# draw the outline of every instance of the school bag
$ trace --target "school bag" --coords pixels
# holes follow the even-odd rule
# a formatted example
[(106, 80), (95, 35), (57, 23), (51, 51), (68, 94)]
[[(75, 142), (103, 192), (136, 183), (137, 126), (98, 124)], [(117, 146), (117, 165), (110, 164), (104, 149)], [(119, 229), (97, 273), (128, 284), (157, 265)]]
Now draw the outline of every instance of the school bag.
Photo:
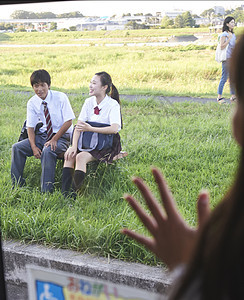
[[(112, 147), (114, 134), (102, 134), (102, 133), (83, 131), (85, 132), (81, 132), (78, 142), (78, 149), (81, 151), (86, 151), (97, 150), (108, 149)], [(85, 123), (87, 123), (94, 127), (106, 127), (111, 125), (109, 124), (88, 121)], [(73, 137), (73, 133), (72, 134), (72, 139)], [(74, 133), (75, 127), (73, 131)]]
[[(27, 130), (26, 123), (27, 120), (25, 120), (22, 128), (21, 131), (18, 141), (18, 142), (23, 140), (27, 138), (28, 138), (28, 134)], [(35, 135), (43, 125), (43, 123), (42, 122), (38, 122), (35, 128)]]

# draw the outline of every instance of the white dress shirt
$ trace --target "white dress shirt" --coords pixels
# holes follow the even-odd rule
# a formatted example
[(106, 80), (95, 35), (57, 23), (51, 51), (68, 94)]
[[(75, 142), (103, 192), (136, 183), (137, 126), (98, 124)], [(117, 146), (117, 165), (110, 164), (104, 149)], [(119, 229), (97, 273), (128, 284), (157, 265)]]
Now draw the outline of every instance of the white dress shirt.
[[(106, 95), (99, 105), (97, 104), (95, 95), (86, 99), (84, 104), (82, 107), (78, 120), (85, 122), (85, 121), (89, 121), (108, 124), (110, 125), (114, 123), (119, 125), (119, 129), (118, 132), (121, 128), (121, 117), (120, 106), (118, 102), (107, 95)], [(98, 115), (94, 114), (94, 109), (97, 105), (99, 109), (100, 110)]]
[[(42, 103), (43, 101), (47, 102), (47, 106), (50, 114), (52, 124), (53, 132), (57, 133), (62, 126), (66, 121), (75, 119), (75, 116), (69, 101), (67, 95), (62, 92), (49, 90), (47, 96), (44, 101), (36, 95), (30, 98), (27, 104), (27, 121), (26, 126), (34, 128), (38, 122), (42, 122), (44, 124), (40, 129), (41, 132), (45, 132), (47, 130), (46, 121), (44, 113), (44, 106)], [(65, 132), (71, 134), (73, 129), (73, 125)]]

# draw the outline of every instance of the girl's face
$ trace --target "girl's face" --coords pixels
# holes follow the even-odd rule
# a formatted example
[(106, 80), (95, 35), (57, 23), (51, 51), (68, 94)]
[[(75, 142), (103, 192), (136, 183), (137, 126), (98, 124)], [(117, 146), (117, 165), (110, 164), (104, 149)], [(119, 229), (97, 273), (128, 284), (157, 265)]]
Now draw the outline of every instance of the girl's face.
[(108, 87), (107, 85), (103, 86), (102, 85), (100, 78), (100, 76), (96, 75), (94, 75), (90, 83), (89, 88), (89, 94), (90, 96), (94, 96), (98, 97), (101, 96), (105, 96), (107, 87)]
[(234, 19), (232, 20), (228, 23), (225, 24), (228, 26), (229, 30), (233, 30), (233, 29), (235, 25), (235, 20)]

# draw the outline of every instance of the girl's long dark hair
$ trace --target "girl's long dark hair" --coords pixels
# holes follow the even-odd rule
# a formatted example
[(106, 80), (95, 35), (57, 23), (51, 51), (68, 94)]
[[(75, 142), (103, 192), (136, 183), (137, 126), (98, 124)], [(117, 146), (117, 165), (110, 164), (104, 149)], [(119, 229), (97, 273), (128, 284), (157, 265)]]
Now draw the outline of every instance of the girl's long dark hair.
[[(107, 85), (108, 87), (106, 91), (106, 94), (110, 95), (110, 97), (114, 99), (119, 103), (119, 104), (121, 108), (121, 104), (118, 90), (117, 89), (112, 82), (111, 76), (106, 72), (102, 71), (102, 72), (95, 73), (95, 75), (99, 76), (101, 81), (102, 86), (103, 86)], [(122, 116), (122, 112), (121, 115), (121, 128), (123, 127)]]
[[(236, 300), (244, 298), (244, 201), (244, 151), (242, 146), (239, 166), (234, 183), (224, 198), (213, 211), (210, 218), (201, 234), (193, 257), (185, 274), (171, 299), (182, 299), (186, 293), (193, 285), (197, 277), (200, 281), (199, 293), (200, 299), (207, 300), (234, 299)], [(233, 51), (230, 64), (230, 78), (236, 89), (236, 93), (238, 100), (238, 108), (244, 110), (244, 33), (237, 43)], [(242, 125), (242, 139), (244, 142), (244, 125)]]
[(107, 85), (108, 87), (106, 91), (106, 94), (110, 95), (110, 97), (114, 99), (120, 104), (121, 104), (120, 102), (119, 93), (117, 89), (112, 82), (111, 76), (106, 72), (102, 71), (102, 72), (95, 73), (95, 75), (99, 76), (101, 81), (102, 85), (103, 86)]
[(227, 23), (232, 22), (230, 21), (234, 20), (234, 18), (230, 16), (229, 16), (225, 18), (223, 23), (222, 32), (227, 31), (228, 32), (229, 31), (233, 33), (233, 29), (230, 30), (228, 26), (227, 27)]

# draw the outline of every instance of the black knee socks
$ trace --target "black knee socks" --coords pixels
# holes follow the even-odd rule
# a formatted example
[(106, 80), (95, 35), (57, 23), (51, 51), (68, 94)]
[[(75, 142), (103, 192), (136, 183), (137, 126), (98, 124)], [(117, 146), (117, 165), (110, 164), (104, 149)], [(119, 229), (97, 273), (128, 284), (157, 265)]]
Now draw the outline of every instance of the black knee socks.
[(72, 183), (72, 191), (73, 189), (76, 193), (79, 190), (85, 177), (85, 172), (79, 170), (75, 170), (74, 175), (74, 177)]
[(73, 168), (65, 167), (64, 167), (62, 171), (62, 194), (66, 195), (65, 196), (69, 193), (71, 185), (73, 178), (74, 170)]

